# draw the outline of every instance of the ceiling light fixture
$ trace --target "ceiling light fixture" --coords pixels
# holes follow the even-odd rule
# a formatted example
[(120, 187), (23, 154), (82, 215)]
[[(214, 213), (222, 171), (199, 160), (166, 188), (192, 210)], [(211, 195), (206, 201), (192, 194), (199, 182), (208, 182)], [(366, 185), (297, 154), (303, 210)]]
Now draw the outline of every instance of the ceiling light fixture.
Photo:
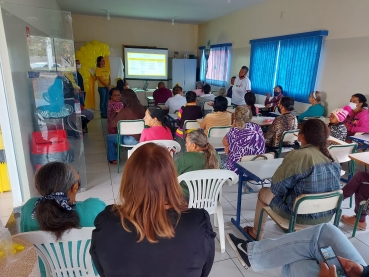
[(175, 22), (173, 18), (172, 20), (172, 26), (176, 25), (175, 24)]

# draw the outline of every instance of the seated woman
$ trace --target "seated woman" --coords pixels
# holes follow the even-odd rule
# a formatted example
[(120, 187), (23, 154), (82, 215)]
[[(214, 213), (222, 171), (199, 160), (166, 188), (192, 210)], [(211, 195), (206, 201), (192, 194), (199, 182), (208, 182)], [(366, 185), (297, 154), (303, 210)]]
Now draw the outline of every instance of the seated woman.
[(146, 277), (169, 276), (208, 276), (212, 267), (215, 253), (215, 234), (212, 229), (208, 213), (203, 209), (188, 208), (180, 186), (177, 179), (177, 174), (172, 157), (166, 149), (153, 143), (147, 143), (138, 148), (128, 160), (125, 166), (121, 183), (117, 204), (108, 206), (97, 216), (91, 242), (90, 254), (100, 276), (127, 276)]
[(228, 102), (226, 98), (222, 96), (217, 96), (214, 100), (214, 112), (212, 113), (207, 114), (203, 120), (200, 124), (200, 128), (204, 130), (205, 134), (207, 135), (210, 128), (214, 126), (230, 126), (231, 124), (231, 115), (228, 111), (227, 113)]
[[(266, 152), (274, 151), (278, 148), (284, 132), (287, 131), (297, 129), (297, 118), (290, 112), (294, 110), (294, 100), (289, 97), (282, 97), (278, 104), (278, 108), (280, 111), (281, 115), (277, 117), (269, 128), (267, 132), (264, 137), (265, 137)], [(287, 144), (292, 145), (292, 142)]]
[[(246, 268), (252, 267), (255, 272), (260, 272), (269, 269), (276, 268), (282, 266), (281, 276), (302, 277), (300, 276), (329, 277), (345, 276), (360, 277), (369, 277), (369, 268), (354, 246), (340, 229), (331, 224), (321, 224), (295, 232), (284, 235), (278, 238), (268, 239), (257, 242), (248, 242), (242, 239), (239, 239), (232, 234), (227, 234), (227, 239), (235, 253), (241, 264)], [(338, 257), (339, 261), (347, 275), (337, 275), (335, 267), (329, 268), (323, 259), (319, 247), (327, 247), (331, 247)]]
[[(145, 109), (140, 103), (135, 92), (132, 90), (128, 89), (123, 91), (124, 92), (121, 96), (121, 100), (124, 106), (125, 107), (113, 116), (110, 122), (110, 126), (116, 126), (120, 120), (133, 120), (142, 119), (145, 115)], [(117, 164), (117, 146), (116, 148), (117, 140), (117, 134), (109, 134), (106, 139), (107, 145), (107, 158), (109, 162), (113, 164)], [(140, 139), (140, 134), (134, 134), (130, 135), (121, 135), (121, 143), (128, 145), (133, 145), (137, 144)]]
[(140, 142), (143, 142), (153, 140), (173, 140), (173, 136), (174, 128), (168, 118), (160, 107), (154, 106), (156, 107), (150, 107), (146, 110), (144, 120), (146, 126), (149, 126), (149, 128), (144, 129), (141, 135)]
[[(351, 216), (346, 215), (342, 215), (341, 221), (350, 226), (354, 226), (356, 219), (356, 215), (358, 212), (361, 201), (367, 201), (369, 198), (369, 184), (368, 186), (369, 178), (369, 173), (365, 172), (357, 172), (343, 188), (343, 192), (344, 198), (348, 198), (355, 194), (355, 210), (354, 208), (355, 215)], [(363, 210), (360, 217), (358, 225), (358, 229), (362, 230), (366, 230), (367, 226), (366, 220), (366, 216), (368, 211)]]
[[(124, 105), (121, 101), (121, 94), (118, 88), (113, 88), (109, 91), (110, 99), (108, 102), (107, 117), (108, 134), (117, 134), (117, 125), (111, 125), (112, 120), (121, 109), (123, 109)], [(120, 79), (118, 82), (121, 81)]]
[(278, 105), (278, 104), (283, 96), (283, 88), (279, 85), (278, 85), (274, 87), (274, 95), (272, 99), (270, 99), (270, 93), (267, 93), (266, 98), (264, 104), (266, 108), (272, 108)]
[(369, 114), (367, 100), (365, 96), (361, 94), (353, 94), (350, 100), (350, 103), (343, 108), (349, 113), (349, 115), (345, 123), (348, 132), (348, 136), (352, 136), (359, 132), (369, 132)]
[[(177, 169), (178, 175), (188, 172), (197, 170), (208, 169), (219, 169), (220, 159), (219, 155), (215, 150), (208, 142), (207, 136), (200, 130), (196, 130), (189, 133), (186, 137), (186, 152), (181, 155), (175, 162), (176, 167)], [(187, 198), (188, 196), (188, 188), (185, 183), (181, 183), (182, 190)]]
[[(298, 150), (294, 150), (287, 154), (282, 163), (273, 175), (272, 182), (270, 188), (261, 188), (259, 192), (254, 221), (254, 227), (244, 227), (245, 231), (252, 237), (256, 238), (262, 208), (269, 205), (273, 211), (284, 218), (289, 219), (291, 215), (294, 202), (297, 197), (302, 194), (323, 193), (338, 190), (340, 189), (340, 173), (341, 169), (340, 164), (333, 159), (327, 148), (327, 140), (329, 136), (329, 130), (326, 124), (319, 119), (311, 119), (304, 122), (298, 136), (298, 140), (301, 144), (302, 148)], [(313, 214), (301, 215), (297, 217), (296, 223), (301, 224), (312, 225), (329, 222), (335, 212), (335, 210), (326, 212)], [(260, 233), (260, 239), (262, 239), (264, 234), (264, 227), (267, 220), (268, 216), (264, 214), (262, 221)]]
[(117, 82), (116, 89), (118, 89), (122, 95), (123, 91), (124, 90), (129, 89), (129, 85), (127, 81), (125, 80), (119, 79)]
[(250, 122), (252, 118), (251, 110), (246, 106), (237, 106), (235, 110), (234, 121), (230, 130), (223, 139), (223, 144), (225, 147), (225, 152), (227, 155), (222, 160), (222, 168), (231, 170), (236, 172), (237, 171), (234, 165), (235, 162), (239, 162), (244, 156), (251, 155), (256, 155), (265, 153), (265, 142), (263, 133), (259, 125), (254, 123)]
[(319, 117), (324, 115), (324, 108), (322, 104), (321, 99), (322, 97), (321, 92), (317, 91), (313, 91), (309, 96), (309, 98), (308, 100), (311, 105), (308, 109), (308, 110), (298, 116), (298, 121), (301, 122), (303, 121), (305, 117)]
[(343, 122), (345, 121), (348, 115), (347, 111), (343, 109), (338, 108), (334, 110), (333, 110), (330, 115), (330, 122), (328, 125), (329, 128), (331, 133), (331, 136), (342, 141), (346, 140), (347, 133), (347, 129)]
[(245, 94), (245, 100), (247, 107), (251, 110), (252, 114), (252, 116), (257, 116), (255, 115), (259, 114), (259, 108), (255, 106), (256, 101), (256, 97), (254, 93), (250, 92), (249, 92)]
[[(96, 198), (89, 198), (84, 201), (76, 201), (76, 195), (80, 188), (80, 178), (78, 174), (70, 165), (60, 162), (51, 162), (41, 167), (36, 173), (35, 178), (35, 186), (38, 192), (42, 196), (29, 199), (21, 208), (20, 232), (26, 232), (42, 230), (50, 232), (58, 240), (62, 237), (64, 233), (73, 228), (90, 227), (94, 227), (94, 221), (96, 217), (106, 206), (104, 202)], [(40, 269), (43, 276), (47, 276), (44, 267), (40, 259)]]
[[(196, 105), (196, 96), (195, 92), (189, 90), (186, 94), (186, 98), (187, 104), (181, 107), (181, 108), (178, 113), (178, 118), (176, 121), (178, 127), (176, 131), (176, 136), (183, 138), (183, 134), (184, 122), (187, 120), (195, 120), (201, 118), (202, 118), (202, 111), (201, 107)], [(188, 133), (193, 130), (187, 130), (186, 132)]]

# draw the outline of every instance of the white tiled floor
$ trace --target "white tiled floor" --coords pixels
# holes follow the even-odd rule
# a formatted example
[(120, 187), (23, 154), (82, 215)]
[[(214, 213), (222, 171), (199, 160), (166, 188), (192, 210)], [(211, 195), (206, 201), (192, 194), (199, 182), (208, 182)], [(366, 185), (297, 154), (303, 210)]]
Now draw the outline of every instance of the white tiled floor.
[[(103, 146), (105, 143), (103, 139), (106, 128), (106, 120), (96, 119), (89, 123), (89, 133), (84, 136), (86, 157), (86, 167), (88, 186), (93, 188), (78, 195), (78, 199), (82, 200), (91, 197), (99, 197), (108, 204), (112, 204), (117, 196), (122, 173), (117, 174), (117, 166), (108, 164), (106, 161), (106, 152)], [(232, 249), (226, 240), (226, 252), (222, 254), (220, 250), (219, 238), (217, 236), (216, 245), (216, 250), (214, 264), (210, 276), (212, 277), (225, 276), (229, 277), (248, 276), (280, 276), (280, 268), (259, 273), (255, 273), (251, 269), (246, 270), (241, 266)], [(225, 232), (234, 234), (239, 237), (243, 237), (240, 233), (231, 223), (231, 218), (235, 216), (236, 212), (237, 198), (237, 186), (225, 186), (223, 189), (223, 195), (222, 202), (225, 224)], [(355, 239), (351, 237), (352, 228), (341, 223), (340, 224), (341, 229), (355, 246), (363, 257), (366, 262), (369, 263), (369, 230), (365, 232), (358, 231)], [(254, 214), (257, 194), (243, 195), (241, 221), (245, 225), (252, 225), (254, 218)], [(266, 226), (265, 238), (270, 238), (277, 237), (284, 234), (270, 219)], [(343, 214), (353, 214), (353, 209), (348, 209), (348, 200), (343, 203)], [(255, 186), (255, 190), (260, 189)], [(95, 117), (99, 117), (97, 113)]]

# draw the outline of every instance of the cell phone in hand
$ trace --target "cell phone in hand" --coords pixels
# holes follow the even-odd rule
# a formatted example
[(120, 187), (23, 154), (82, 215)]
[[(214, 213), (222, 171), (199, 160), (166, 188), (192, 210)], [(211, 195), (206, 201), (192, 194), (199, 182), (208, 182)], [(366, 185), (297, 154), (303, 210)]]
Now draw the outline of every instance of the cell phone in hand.
[(338, 259), (336, 254), (331, 246), (323, 246), (325, 247), (320, 247), (319, 250), (321, 254), (323, 259), (328, 266), (328, 267), (332, 267), (330, 266), (334, 265), (336, 266), (336, 272), (338, 277), (347, 277), (347, 275)]

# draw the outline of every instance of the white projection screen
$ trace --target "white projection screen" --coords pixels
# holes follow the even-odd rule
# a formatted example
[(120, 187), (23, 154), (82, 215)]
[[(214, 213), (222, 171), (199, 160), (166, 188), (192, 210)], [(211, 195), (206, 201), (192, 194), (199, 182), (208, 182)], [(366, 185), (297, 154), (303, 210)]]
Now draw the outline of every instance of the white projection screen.
[(168, 49), (158, 48), (134, 48), (124, 47), (124, 59), (125, 75), (125, 79), (155, 80), (168, 80)]

